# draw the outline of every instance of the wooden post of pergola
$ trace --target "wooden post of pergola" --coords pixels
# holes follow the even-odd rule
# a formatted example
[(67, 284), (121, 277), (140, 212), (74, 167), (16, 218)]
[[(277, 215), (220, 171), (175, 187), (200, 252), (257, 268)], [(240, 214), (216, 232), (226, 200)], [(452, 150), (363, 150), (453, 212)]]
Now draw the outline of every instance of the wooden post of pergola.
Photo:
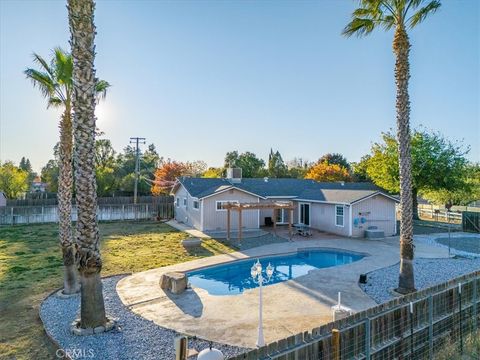
[(230, 227), (231, 215), (230, 217), (231, 212), (230, 208), (227, 208), (227, 239), (229, 242), (230, 238)]
[(277, 221), (276, 220), (277, 210), (275, 207), (273, 210), (273, 225), (275, 237), (277, 233), (276, 232), (276, 225)]
[(242, 211), (247, 210), (273, 209), (273, 220), (274, 232), (276, 236), (276, 218), (277, 210), (284, 209), (290, 211), (289, 222), (289, 236), (291, 240), (292, 234), (292, 230), (293, 210), (295, 209), (295, 205), (290, 201), (274, 201), (272, 202), (239, 203), (235, 202), (224, 204), (223, 208), (227, 210), (227, 240), (230, 240), (231, 222), (230, 216), (231, 210), (238, 210), (238, 244), (240, 244), (242, 237)]
[(289, 212), (289, 225), (288, 223), (289, 231), (289, 239), (292, 239), (292, 229), (293, 213), (293, 209), (290, 209)]
[(242, 210), (240, 207), (238, 210), (239, 214), (239, 218), (238, 216), (239, 221), (238, 236), (238, 242), (240, 246), (242, 235)]

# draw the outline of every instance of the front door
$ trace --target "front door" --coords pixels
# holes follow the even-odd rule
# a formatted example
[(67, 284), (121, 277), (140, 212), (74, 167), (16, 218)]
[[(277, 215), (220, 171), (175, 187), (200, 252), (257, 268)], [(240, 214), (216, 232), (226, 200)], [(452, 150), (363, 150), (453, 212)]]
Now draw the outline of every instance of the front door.
[(299, 220), (300, 224), (306, 225), (309, 226), (310, 224), (310, 204), (302, 203), (300, 205)]

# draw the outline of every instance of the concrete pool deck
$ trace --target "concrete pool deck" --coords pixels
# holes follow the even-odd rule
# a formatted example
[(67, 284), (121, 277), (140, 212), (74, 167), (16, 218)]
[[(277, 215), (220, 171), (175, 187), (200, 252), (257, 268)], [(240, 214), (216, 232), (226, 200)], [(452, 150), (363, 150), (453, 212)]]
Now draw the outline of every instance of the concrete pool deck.
[[(295, 279), (265, 287), (263, 292), (264, 306), (264, 334), (267, 343), (317, 327), (332, 320), (331, 308), (336, 302), (338, 292), (342, 291), (342, 304), (357, 312), (376, 305), (374, 301), (362, 291), (358, 285), (358, 278), (361, 273), (365, 273), (397, 263), (399, 259), (398, 237), (375, 240), (352, 239), (316, 234), (306, 240), (296, 238), (294, 242), (288, 242), (262, 246), (239, 252), (210, 257), (175, 265), (137, 273), (122, 279), (117, 285), (117, 292), (123, 303), (133, 312), (163, 327), (170, 328), (182, 333), (226, 344), (255, 348), (258, 322), (258, 288), (244, 291), (241, 295), (223, 296), (211, 296), (203, 289), (193, 288), (180, 295), (173, 295), (162, 290), (159, 285), (160, 275), (170, 271), (186, 271), (245, 258), (295, 252), (299, 249), (325, 248), (345, 250), (365, 254), (365, 258), (350, 264), (315, 270)], [(416, 257), (433, 258), (448, 257), (448, 250), (421, 243), (416, 246)]]

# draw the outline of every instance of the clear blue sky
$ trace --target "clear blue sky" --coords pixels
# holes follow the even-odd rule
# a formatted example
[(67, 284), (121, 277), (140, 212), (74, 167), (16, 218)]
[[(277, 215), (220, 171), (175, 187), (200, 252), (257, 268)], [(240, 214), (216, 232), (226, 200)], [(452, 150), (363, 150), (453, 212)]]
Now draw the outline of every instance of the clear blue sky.
[[(378, 31), (368, 38), (344, 38), (340, 34), (357, 2), (348, 0), (298, 1), (111, 1), (98, 1), (96, 14), (97, 36), (97, 76), (113, 84), (106, 101), (98, 109), (99, 125), (118, 151), (127, 145), (130, 136), (142, 136), (155, 145), (162, 156), (182, 161), (203, 160), (213, 166), (221, 165), (226, 152), (231, 150), (252, 151), (265, 159), (270, 148), (278, 149), (286, 160), (296, 157), (314, 160), (326, 152), (341, 152), (351, 161), (356, 161), (370, 149), (371, 143), (378, 140), (381, 132), (395, 127), (392, 33)], [(444, 0), (441, 10), (411, 32), (411, 74), (412, 125), (436, 130), (471, 147), (470, 160), (480, 161), (479, 21), (480, 17), (480, 2), (475, 0)], [(57, 141), (59, 112), (45, 107), (45, 101), (24, 77), (21, 71), (32, 65), (32, 51), (49, 58), (52, 47), (60, 46), (68, 49), (69, 33), (65, 1), (18, 1), (0, 0), (0, 75), (1, 159), (18, 162), (23, 155), (29, 158), (38, 171), (52, 155), (52, 148)]]

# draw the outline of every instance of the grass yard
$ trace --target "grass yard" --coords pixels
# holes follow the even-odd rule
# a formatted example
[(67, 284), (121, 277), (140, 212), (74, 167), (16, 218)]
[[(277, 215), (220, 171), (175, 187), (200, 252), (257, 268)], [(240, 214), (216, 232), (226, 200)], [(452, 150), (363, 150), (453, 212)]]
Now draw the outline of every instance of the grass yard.
[[(23, 225), (12, 227), (0, 227), (0, 359), (55, 359), (55, 350), (44, 333), (38, 314), (39, 304), (48, 293), (62, 286), (62, 263), (56, 223), (42, 225)], [(112, 222), (100, 224), (101, 246), (103, 261), (102, 276), (131, 272), (136, 272), (236, 250), (219, 241), (211, 239), (203, 242), (202, 247), (193, 253), (187, 252), (179, 242), (188, 236), (172, 228), (168, 225), (156, 222)]]

